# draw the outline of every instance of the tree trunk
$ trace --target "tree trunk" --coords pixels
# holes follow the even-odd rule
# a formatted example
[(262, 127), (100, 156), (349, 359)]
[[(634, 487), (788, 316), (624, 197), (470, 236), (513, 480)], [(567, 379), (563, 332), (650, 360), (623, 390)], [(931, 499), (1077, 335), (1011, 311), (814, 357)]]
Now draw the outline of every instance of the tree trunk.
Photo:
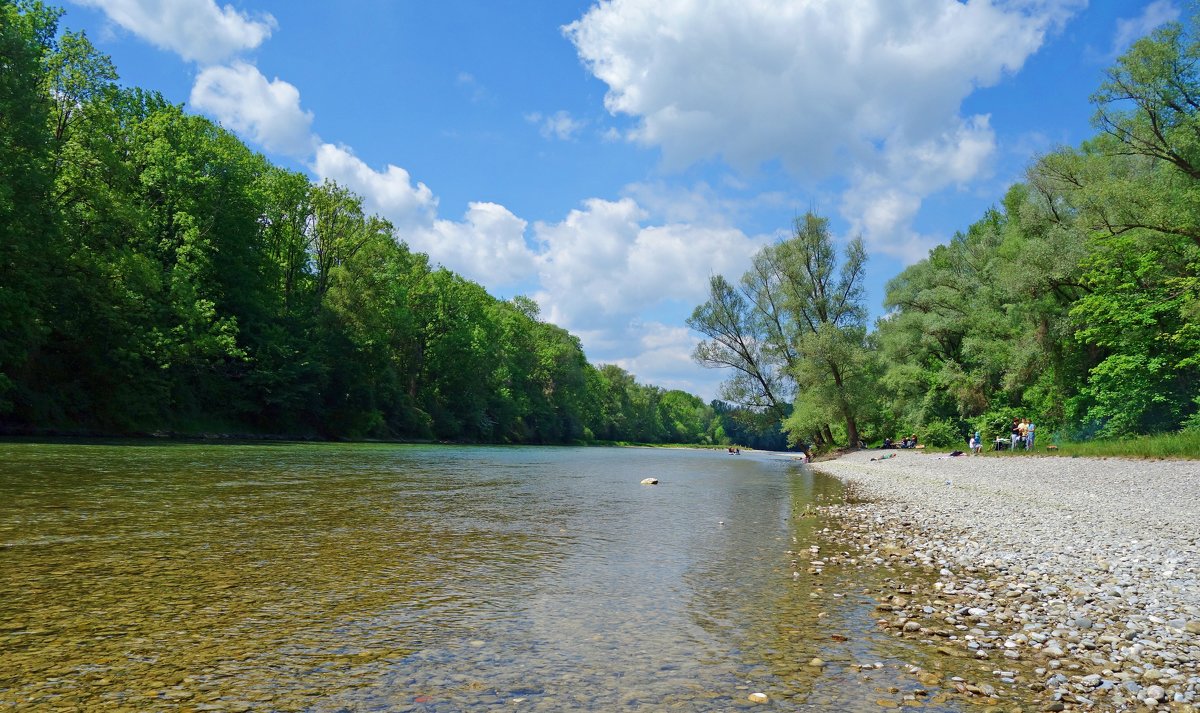
[(856, 420), (852, 409), (845, 395), (845, 389), (841, 372), (836, 364), (830, 364), (832, 373), (838, 390), (838, 397), (839, 405), (846, 423), (848, 442), (849, 447), (854, 448), (858, 446), (859, 437)]
[(857, 448), (860, 439), (855, 418), (847, 407), (845, 414), (846, 424), (849, 443), (850, 448)]
[(824, 436), (827, 444), (831, 447), (835, 445), (835, 441), (830, 428), (828, 424), (824, 424), (822, 427)]

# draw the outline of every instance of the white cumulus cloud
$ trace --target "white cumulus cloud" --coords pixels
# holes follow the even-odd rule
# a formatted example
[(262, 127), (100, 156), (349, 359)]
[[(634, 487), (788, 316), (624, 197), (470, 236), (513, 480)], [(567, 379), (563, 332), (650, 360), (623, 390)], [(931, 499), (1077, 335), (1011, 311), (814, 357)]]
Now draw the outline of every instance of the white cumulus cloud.
[(714, 273), (740, 275), (765, 238), (750, 238), (738, 229), (710, 224), (669, 223), (652, 224), (647, 213), (634, 199), (626, 197), (615, 201), (592, 198), (557, 224), (535, 224), (536, 240), (541, 249), (538, 256), (541, 290), (535, 295), (550, 320), (581, 333), (605, 325), (619, 324), (652, 307), (672, 302), (691, 304), (703, 301), (709, 276)]
[[(631, 195), (617, 200), (589, 199), (559, 222), (534, 224), (540, 289), (532, 296), (541, 304), (543, 317), (578, 334), (591, 359), (598, 363), (614, 363), (636, 375), (640, 380), (667, 388), (678, 388), (712, 399), (724, 374), (699, 368), (690, 358), (698, 339), (681, 320), (706, 298), (710, 276), (718, 273), (736, 277), (745, 271), (752, 255), (773, 236), (750, 236), (728, 225), (713, 211), (698, 211), (695, 205), (704, 194), (670, 193), (679, 205), (669, 205), (668, 194), (637, 184), (629, 189), (652, 200), (653, 210)], [(679, 322), (671, 327), (648, 316), (658, 314)]]
[(259, 144), (269, 151), (299, 158), (308, 158), (313, 154), (317, 139), (311, 132), (313, 114), (300, 108), (300, 92), (291, 84), (278, 78), (268, 81), (255, 66), (240, 61), (228, 66), (211, 66), (204, 69), (197, 76), (190, 97), (190, 104), (218, 119), (223, 125)]
[(389, 163), (383, 171), (376, 171), (345, 146), (323, 143), (318, 147), (312, 169), (319, 179), (331, 179), (355, 192), (363, 198), (366, 210), (386, 217), (400, 230), (431, 224), (436, 214), (437, 200), (430, 189), (423, 183), (413, 184), (409, 171)]
[(534, 276), (536, 258), (525, 242), (526, 222), (516, 216), (503, 206), (488, 202), (471, 202), (462, 221), (437, 219), (429, 227), (419, 228), (401, 236), (413, 247), (468, 278), (492, 287), (513, 285)]
[(929, 249), (939, 241), (936, 237), (919, 235), (909, 227), (920, 209), (923, 198), (951, 186), (963, 186), (974, 177), (986, 174), (988, 162), (995, 150), (995, 137), (987, 116), (975, 116), (959, 125), (956, 129), (920, 142), (896, 147), (867, 168), (851, 172), (851, 186), (842, 194), (841, 212), (850, 224), (852, 233), (861, 234), (869, 246), (880, 252), (901, 258), (908, 263), (924, 258)]
[(698, 3), (691, 0), (613, 0), (594, 5), (582, 18), (564, 28), (586, 66), (609, 87), (604, 102), (611, 113), (629, 115), (638, 121), (628, 138), (661, 149), (665, 165), (675, 169), (716, 157), (746, 171), (776, 159), (802, 180), (819, 180), (834, 177), (852, 182), (843, 204), (847, 220), (873, 230), (865, 236), (875, 249), (906, 241), (907, 225), (925, 197), (948, 186), (964, 183), (984, 172), (996, 142), (985, 117), (962, 117), (961, 102), (977, 88), (994, 84), (1019, 69), (1049, 33), (1085, 4), (1085, 0), (802, 0), (786, 3), (752, 0), (735, 3)]
[(318, 149), (312, 170), (319, 178), (334, 180), (362, 197), (366, 211), (386, 217), (397, 228), (397, 235), (414, 249), (428, 254), (432, 260), (490, 288), (510, 285), (531, 277), (535, 271), (534, 256), (525, 241), (527, 222), (516, 216), (503, 206), (487, 202), (471, 202), (461, 222), (440, 218), (437, 214), (438, 200), (424, 183), (414, 183), (408, 171), (391, 163), (382, 170), (375, 170), (346, 147), (323, 143)]
[(101, 9), (111, 21), (158, 47), (175, 52), (186, 60), (206, 64), (221, 62), (239, 53), (259, 46), (271, 33), (276, 26), (276, 20), (269, 14), (253, 16), (238, 11), (230, 5), (218, 6), (214, 0), (72, 0), (80, 5)]
[(660, 322), (632, 322), (624, 335), (628, 343), (638, 345), (636, 353), (611, 361), (638, 377), (639, 381), (656, 385), (666, 389), (679, 389), (699, 396), (706, 401), (716, 398), (721, 380), (728, 375), (720, 371), (698, 369), (691, 357), (699, 338), (685, 327), (668, 325)]

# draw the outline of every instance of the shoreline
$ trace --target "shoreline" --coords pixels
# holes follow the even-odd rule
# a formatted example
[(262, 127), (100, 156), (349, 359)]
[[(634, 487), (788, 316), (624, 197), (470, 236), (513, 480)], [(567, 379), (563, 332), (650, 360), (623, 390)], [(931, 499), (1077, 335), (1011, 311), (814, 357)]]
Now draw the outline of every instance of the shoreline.
[[(1035, 665), (1039, 679), (1029, 684), (1052, 697), (1048, 710), (1195, 710), (1200, 703), (1200, 480), (1200, 466), (1196, 462), (1016, 456), (993, 458), (918, 452), (864, 450), (813, 464), (813, 468), (845, 482), (848, 502), (820, 508), (841, 526), (833, 536), (869, 564), (893, 563), (933, 570), (939, 578), (932, 593), (885, 596), (877, 605), (880, 625), (900, 635), (926, 639), (959, 655), (996, 661), (1023, 660)], [(886, 461), (869, 460), (885, 453), (897, 453)]]

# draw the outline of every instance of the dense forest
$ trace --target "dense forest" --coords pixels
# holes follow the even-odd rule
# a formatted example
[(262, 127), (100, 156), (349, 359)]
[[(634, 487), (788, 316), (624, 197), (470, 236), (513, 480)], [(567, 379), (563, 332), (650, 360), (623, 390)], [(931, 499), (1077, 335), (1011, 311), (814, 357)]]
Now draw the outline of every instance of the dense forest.
[(688, 322), (705, 337), (694, 356), (703, 365), (732, 369), (719, 402), (643, 384), (618, 366), (588, 364), (577, 337), (540, 319), (537, 304), (523, 297), (504, 301), (409, 249), (387, 220), (365, 213), (361, 199), (343, 187), (275, 166), (219, 126), (149, 91), (120, 86), (114, 66), (83, 35), (58, 29), (59, 12), (35, 2), (0, 0), (0, 362), (0, 431), (12, 433), (226, 433), (329, 438), (400, 438), (529, 443), (610, 441), (724, 443), (770, 448), (839, 445), (915, 432), (930, 445), (959, 445), (967, 432), (1003, 433), (1013, 417), (1032, 417), (1043, 433), (1077, 439), (1200, 429), (1200, 49), (1194, 31), (1174, 23), (1137, 42), (1110, 70), (1095, 94), (1095, 137), (1037, 158), (997, 207), (888, 284), (885, 316), (870, 328), (862, 295), (866, 252), (858, 239), (837, 250), (826, 219), (810, 213), (797, 220), (791, 237), (761, 250), (740, 280), (712, 277), (709, 297)]
[(996, 208), (888, 283), (885, 316), (868, 331), (861, 283), (866, 254), (856, 239), (839, 256), (824, 219), (811, 214), (797, 220), (791, 237), (756, 254), (752, 267), (736, 284), (714, 276), (708, 301), (696, 309), (688, 324), (707, 337), (694, 356), (705, 365), (733, 370), (722, 392), (730, 402), (778, 415), (792, 440), (832, 445), (913, 433), (932, 445), (962, 445), (968, 432), (1007, 433), (1012, 417), (1031, 417), (1044, 435), (1077, 440), (1200, 429), (1200, 68), (1196, 29), (1171, 24), (1140, 40), (1110, 68), (1094, 96), (1096, 135), (1076, 148), (1063, 148), (1038, 158)]
[(592, 441), (784, 443), (777, 426), (767, 423), (761, 436), (754, 413), (637, 382), (617, 365), (589, 365), (576, 336), (538, 319), (538, 306), (527, 298), (504, 301), (409, 249), (386, 221), (364, 213), (361, 199), (342, 187), (274, 166), (227, 131), (148, 90), (120, 87), (114, 65), (80, 33), (59, 32), (59, 12), (35, 2), (0, 1), (0, 379), (0, 430), (12, 433), (222, 433), (330, 438), (400, 438), (539, 443)]

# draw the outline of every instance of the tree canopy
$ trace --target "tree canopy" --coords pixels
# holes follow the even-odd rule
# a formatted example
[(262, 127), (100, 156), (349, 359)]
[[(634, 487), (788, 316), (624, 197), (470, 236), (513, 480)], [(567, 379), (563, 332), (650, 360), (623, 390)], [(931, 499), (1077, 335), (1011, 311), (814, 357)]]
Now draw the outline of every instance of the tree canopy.
[(578, 338), (539, 317), (536, 303), (522, 296), (507, 302), (410, 250), (388, 222), (364, 211), (362, 198), (335, 182), (311, 183), (306, 176), (273, 165), (222, 128), (148, 91), (118, 86), (116, 69), (82, 34), (58, 31), (60, 13), (37, 2), (0, 0), (0, 241), (0, 428), (9, 432), (222, 433), (338, 438), (406, 438), (533, 443), (592, 441), (721, 442), (726, 438), (717, 411), (692, 395), (640, 383), (618, 366), (588, 364)]
[(1171, 23), (1137, 42), (1114, 64), (1094, 96), (1096, 136), (1077, 147), (1064, 147), (1036, 159), (999, 205), (888, 283), (884, 316), (867, 335), (854, 278), (863, 258), (857, 241), (848, 242), (840, 271), (834, 269), (832, 245), (821, 218), (804, 216), (789, 239), (764, 249), (736, 288), (714, 276), (709, 300), (695, 311), (690, 324), (708, 338), (695, 353), (699, 363), (736, 370), (725, 386), (727, 397), (761, 411), (792, 409), (784, 423), (794, 439), (855, 444), (859, 431), (869, 440), (912, 433), (935, 445), (961, 445), (974, 430), (995, 436), (1015, 417), (1032, 417), (1042, 431), (1074, 439), (1137, 435), (1200, 428), (1200, 60), (1197, 27)]

